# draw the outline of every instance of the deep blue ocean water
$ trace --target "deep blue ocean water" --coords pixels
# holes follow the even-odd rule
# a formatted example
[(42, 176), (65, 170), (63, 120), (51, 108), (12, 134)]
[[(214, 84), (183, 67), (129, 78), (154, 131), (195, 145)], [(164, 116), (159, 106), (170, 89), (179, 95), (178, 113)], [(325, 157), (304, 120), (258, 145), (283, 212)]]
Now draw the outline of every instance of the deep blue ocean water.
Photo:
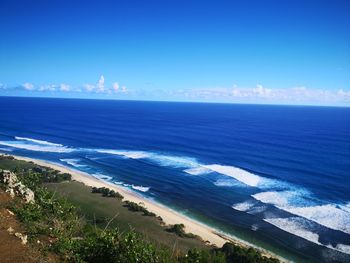
[(158, 201), (218, 229), (296, 261), (350, 262), (350, 108), (293, 106), (280, 106), (123, 101), (0, 97), (0, 152), (44, 159), (87, 172), (98, 178), (128, 187), (147, 197)]

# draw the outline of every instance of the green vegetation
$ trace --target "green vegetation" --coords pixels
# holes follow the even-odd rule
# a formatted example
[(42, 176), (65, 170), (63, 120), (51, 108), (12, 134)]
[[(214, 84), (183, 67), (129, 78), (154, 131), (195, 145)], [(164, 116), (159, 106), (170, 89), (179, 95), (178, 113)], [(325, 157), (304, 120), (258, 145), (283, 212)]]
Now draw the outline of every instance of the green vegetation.
[(120, 194), (121, 193), (115, 192), (115, 191), (105, 187), (98, 188), (96, 187), (92, 187), (92, 193), (101, 193), (103, 197), (111, 197), (121, 199), (125, 198)]
[[(132, 229), (136, 232), (142, 234), (144, 238), (155, 244), (157, 246), (165, 246), (171, 248), (173, 254), (176, 255), (184, 254), (190, 249), (194, 248), (208, 250), (211, 248), (198, 239), (192, 238), (181, 238), (173, 233), (167, 232), (165, 227), (160, 218), (148, 216), (144, 216), (142, 212), (136, 212), (129, 210), (121, 200), (116, 198), (106, 198), (99, 194), (91, 194), (91, 188), (81, 183), (74, 181), (67, 183), (55, 183), (45, 184), (46, 187), (55, 192), (57, 196), (68, 198), (71, 203), (78, 208), (78, 214), (91, 224), (104, 229), (109, 222), (109, 228), (117, 228), (121, 230), (125, 230)], [(114, 220), (110, 221), (112, 217)]]
[[(191, 249), (186, 253), (176, 254), (171, 247), (165, 247), (150, 241), (142, 235), (137, 233), (133, 230), (124, 229), (120, 231), (111, 225), (113, 220), (109, 220), (104, 227), (91, 223), (80, 215), (79, 210), (84, 207), (77, 207), (66, 198), (57, 196), (56, 192), (48, 190), (48, 182), (59, 181), (63, 178), (69, 179), (69, 176), (60, 177), (57, 171), (47, 168), (40, 167), (30, 163), (0, 157), (0, 169), (9, 169), (16, 172), (18, 179), (35, 192), (35, 203), (24, 203), (20, 198), (15, 198), (9, 208), (14, 212), (19, 220), (24, 224), (29, 240), (33, 246), (37, 245), (37, 241), (40, 240), (40, 245), (43, 250), (54, 252), (65, 262), (150, 262), (184, 262), (188, 263), (197, 262), (201, 263), (208, 262), (214, 262), (218, 263), (229, 262), (247, 263), (260, 262), (266, 263), (273, 262), (278, 262), (278, 260), (266, 258), (253, 248), (243, 248), (230, 243), (225, 244), (223, 248)], [(132, 202), (123, 202), (124, 206), (131, 211), (141, 212), (145, 215), (150, 216), (148, 220), (157, 220), (151, 218), (156, 216), (140, 205)], [(182, 224), (177, 224), (167, 230), (181, 237), (188, 237)], [(107, 198), (99, 197), (106, 202), (121, 202), (116, 198)], [(102, 190), (102, 195), (109, 196), (110, 190)], [(73, 182), (68, 184), (53, 184), (56, 185), (79, 185)], [(91, 192), (87, 190), (91, 197), (95, 197)], [(2, 181), (2, 174), (0, 170), (0, 181)], [(164, 231), (167, 235), (174, 236)], [(115, 222), (119, 220), (116, 216)]]
[(128, 208), (130, 211), (137, 212), (141, 212), (146, 216), (150, 216), (154, 217), (157, 215), (152, 212), (148, 211), (145, 207), (134, 202), (129, 201), (125, 201), (124, 204), (124, 206)]
[(175, 233), (177, 235), (181, 237), (194, 238), (199, 238), (198, 236), (193, 234), (194, 233), (186, 233), (184, 229), (185, 226), (182, 224), (176, 224), (174, 225), (167, 229), (165, 229), (169, 232)]

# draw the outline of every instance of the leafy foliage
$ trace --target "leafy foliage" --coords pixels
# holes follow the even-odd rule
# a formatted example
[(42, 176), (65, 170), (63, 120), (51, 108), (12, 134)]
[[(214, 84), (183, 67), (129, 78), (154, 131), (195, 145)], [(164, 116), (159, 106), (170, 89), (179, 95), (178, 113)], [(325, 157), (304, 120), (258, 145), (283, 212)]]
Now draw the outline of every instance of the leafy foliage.
[(184, 229), (185, 226), (182, 224), (176, 224), (167, 229), (168, 232), (170, 232), (174, 233), (179, 236), (181, 237), (194, 238), (199, 237), (197, 236), (192, 233), (186, 233)]
[(115, 191), (105, 187), (98, 188), (96, 187), (92, 187), (92, 193), (100, 193), (103, 195), (101, 196), (107, 197), (111, 197), (121, 199), (125, 198), (118, 192), (115, 192)]
[[(10, 169), (16, 173), (21, 182), (35, 192), (35, 203), (24, 203), (15, 198), (11, 209), (26, 226), (26, 232), (30, 240), (46, 236), (46, 248), (60, 256), (66, 262), (126, 263), (133, 262), (155, 263), (162, 262), (204, 263), (208, 262), (217, 263), (254, 263), (258, 262), (267, 263), (278, 263), (278, 259), (267, 258), (253, 248), (245, 248), (229, 243), (218, 249), (205, 250), (191, 249), (186, 255), (174, 256), (168, 248), (158, 247), (148, 241), (142, 236), (132, 231), (122, 233), (117, 229), (102, 229), (88, 223), (79, 217), (76, 209), (67, 199), (59, 198), (42, 186), (43, 182), (56, 182), (70, 179), (70, 174), (61, 174), (55, 170), (35, 165), (31, 163), (19, 161), (9, 158), (0, 156), (0, 168)], [(125, 201), (125, 206), (132, 211), (141, 212), (147, 216), (156, 216), (144, 207), (134, 202)], [(184, 224), (176, 224), (166, 230), (182, 237), (195, 237), (195, 235), (184, 232)], [(107, 188), (92, 188), (93, 192), (100, 193), (104, 196), (120, 198), (119, 194)]]
[(146, 216), (151, 216), (155, 217), (157, 215), (152, 212), (148, 211), (145, 207), (134, 202), (128, 201), (123, 202), (125, 203), (124, 206), (128, 208), (130, 211), (139, 212), (144, 212), (142, 213)]

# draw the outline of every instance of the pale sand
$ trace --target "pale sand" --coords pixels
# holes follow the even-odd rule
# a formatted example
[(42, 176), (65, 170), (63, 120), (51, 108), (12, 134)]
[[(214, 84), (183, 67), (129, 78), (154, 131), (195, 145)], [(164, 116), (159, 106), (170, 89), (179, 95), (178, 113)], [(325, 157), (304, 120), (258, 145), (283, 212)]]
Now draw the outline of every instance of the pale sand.
[(265, 256), (277, 258), (285, 262), (286, 260), (270, 252), (247, 243), (242, 240), (226, 235), (211, 227), (194, 220), (167, 207), (152, 200), (146, 198), (125, 187), (104, 181), (98, 179), (86, 173), (66, 167), (65, 166), (50, 162), (21, 156), (11, 155), (12, 156), (19, 160), (30, 161), (39, 165), (49, 167), (53, 169), (61, 171), (63, 173), (70, 173), (72, 176), (72, 180), (80, 182), (88, 186), (95, 187), (106, 187), (114, 190), (120, 193), (124, 196), (124, 200), (131, 201), (137, 203), (142, 203), (146, 209), (161, 217), (166, 225), (180, 224), (180, 223), (184, 224), (186, 232), (192, 233), (198, 235), (205, 241), (207, 241), (211, 244), (220, 247), (228, 241), (245, 247), (250, 246), (254, 247), (261, 251)]

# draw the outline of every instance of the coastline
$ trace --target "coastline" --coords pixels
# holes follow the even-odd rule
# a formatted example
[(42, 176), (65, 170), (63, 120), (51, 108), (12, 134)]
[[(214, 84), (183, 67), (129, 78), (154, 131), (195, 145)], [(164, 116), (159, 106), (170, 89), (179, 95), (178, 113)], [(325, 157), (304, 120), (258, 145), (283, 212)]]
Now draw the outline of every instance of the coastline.
[(16, 159), (34, 163), (41, 166), (45, 166), (59, 171), (63, 173), (70, 173), (72, 176), (72, 180), (83, 183), (84, 185), (92, 187), (106, 187), (115, 190), (124, 196), (123, 200), (138, 203), (142, 203), (147, 210), (154, 213), (162, 218), (165, 225), (172, 225), (182, 223), (185, 227), (185, 231), (191, 233), (198, 235), (203, 241), (221, 248), (226, 242), (231, 242), (240, 246), (247, 247), (253, 247), (261, 252), (264, 256), (276, 258), (283, 262), (287, 262), (289, 261), (271, 252), (259, 247), (234, 237), (228, 235), (214, 228), (186, 216), (172, 209), (153, 200), (151, 200), (123, 186), (118, 185), (98, 179), (87, 173), (62, 165), (48, 161), (26, 157), (9, 154), (0, 154), (1, 155), (13, 156)]

